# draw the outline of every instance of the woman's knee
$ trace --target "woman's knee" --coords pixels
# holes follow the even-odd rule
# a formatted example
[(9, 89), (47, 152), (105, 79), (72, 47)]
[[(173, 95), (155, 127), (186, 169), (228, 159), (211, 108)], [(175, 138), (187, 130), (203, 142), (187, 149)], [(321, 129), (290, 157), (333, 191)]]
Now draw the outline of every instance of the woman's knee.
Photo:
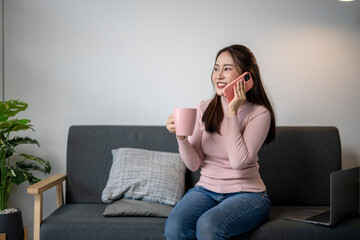
[(165, 226), (165, 231), (164, 236), (169, 240), (173, 240), (180, 239), (178, 240), (189, 239), (194, 239), (194, 230), (189, 229), (187, 225), (188, 225), (188, 219), (186, 219), (183, 215), (179, 214), (170, 214), (170, 215), (167, 220)]
[(222, 226), (222, 224), (216, 216), (212, 214), (205, 214), (199, 218), (197, 222), (196, 231), (196, 235), (198, 240), (208, 240), (217, 239), (215, 240), (223, 239), (227, 239), (227, 234), (225, 230)]

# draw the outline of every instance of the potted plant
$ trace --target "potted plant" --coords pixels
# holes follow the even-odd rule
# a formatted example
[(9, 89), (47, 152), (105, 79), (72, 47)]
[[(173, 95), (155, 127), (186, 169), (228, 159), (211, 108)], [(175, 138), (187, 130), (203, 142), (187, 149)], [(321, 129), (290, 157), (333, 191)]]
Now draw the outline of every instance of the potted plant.
[(32, 173), (33, 170), (45, 173), (50, 173), (51, 168), (49, 162), (41, 158), (24, 153), (18, 153), (15, 148), (20, 145), (25, 144), (35, 144), (39, 146), (38, 141), (29, 137), (11, 136), (16, 132), (22, 131), (30, 129), (34, 131), (29, 119), (21, 119), (13, 118), (20, 112), (26, 110), (29, 104), (16, 100), (11, 100), (9, 101), (1, 101), (0, 104), (0, 185), (0, 233), (6, 233), (6, 239), (23, 239), (23, 227), (21, 213), (20, 209), (8, 208), (8, 201), (13, 184), (19, 185), (27, 180), (31, 185), (41, 180)]

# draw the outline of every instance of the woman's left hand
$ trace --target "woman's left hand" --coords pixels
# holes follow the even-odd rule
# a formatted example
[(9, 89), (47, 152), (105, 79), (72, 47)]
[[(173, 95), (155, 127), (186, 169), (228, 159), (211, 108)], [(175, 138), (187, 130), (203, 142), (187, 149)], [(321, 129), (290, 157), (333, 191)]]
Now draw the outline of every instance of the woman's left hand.
[(238, 108), (244, 103), (246, 99), (245, 86), (245, 81), (238, 81), (234, 88), (234, 96), (233, 100), (229, 103), (228, 108), (228, 113), (229, 117), (231, 117), (237, 115)]

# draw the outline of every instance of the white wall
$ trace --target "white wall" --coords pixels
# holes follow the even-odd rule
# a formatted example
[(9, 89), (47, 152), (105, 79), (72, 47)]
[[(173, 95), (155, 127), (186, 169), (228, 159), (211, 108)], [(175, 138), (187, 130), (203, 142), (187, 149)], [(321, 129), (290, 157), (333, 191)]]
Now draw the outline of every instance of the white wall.
[[(360, 26), (360, 2), (344, 3), (332, 0), (299, 1), (295, 0), (251, 1), (232, 0), (218, 1), (209, 0), (161, 1), (132, 0), (128, 1), (104, 0), (68, 0), (56, 1), (34, 0), (5, 0), (5, 99), (20, 99), (29, 103), (29, 108), (22, 116), (31, 119), (37, 132), (27, 133), (40, 141), (41, 149), (29, 148), (34, 153), (49, 160), (53, 168), (52, 174), (65, 172), (66, 139), (69, 126), (76, 124), (104, 124), (165, 125), (166, 119), (174, 107), (182, 106), (189, 107), (204, 99), (210, 98), (213, 94), (210, 76), (215, 54), (221, 48), (234, 43), (244, 44), (252, 49), (258, 60), (263, 79), (276, 111), (278, 125), (326, 126), (330, 125), (338, 127), (341, 136), (343, 152), (343, 168), (357, 166), (360, 162), (360, 114), (358, 105), (360, 101)], [(10, 200), (11, 205), (22, 209), (25, 225), (32, 228), (33, 208), (32, 197), (25, 194), (27, 183), (15, 188)], [(54, 190), (44, 195), (45, 217), (56, 207)], [(32, 238), (32, 229), (28, 232)]]

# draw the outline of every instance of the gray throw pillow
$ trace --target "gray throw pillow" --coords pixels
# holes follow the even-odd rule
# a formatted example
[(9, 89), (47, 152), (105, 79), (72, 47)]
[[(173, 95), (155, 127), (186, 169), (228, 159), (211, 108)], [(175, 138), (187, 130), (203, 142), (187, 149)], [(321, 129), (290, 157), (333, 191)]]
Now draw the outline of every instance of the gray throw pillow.
[(168, 217), (173, 207), (166, 205), (152, 202), (135, 200), (127, 199), (121, 199), (108, 205), (105, 209), (103, 215), (108, 217), (123, 216), (139, 216), (160, 217)]
[(162, 152), (131, 148), (119, 148), (112, 151), (113, 157), (113, 161), (107, 184), (102, 194), (102, 201), (106, 203), (110, 203), (121, 198), (133, 199), (138, 200), (142, 200), (174, 206), (180, 200), (184, 193), (185, 189), (185, 175), (186, 167), (180, 157), (180, 154), (176, 153)]

